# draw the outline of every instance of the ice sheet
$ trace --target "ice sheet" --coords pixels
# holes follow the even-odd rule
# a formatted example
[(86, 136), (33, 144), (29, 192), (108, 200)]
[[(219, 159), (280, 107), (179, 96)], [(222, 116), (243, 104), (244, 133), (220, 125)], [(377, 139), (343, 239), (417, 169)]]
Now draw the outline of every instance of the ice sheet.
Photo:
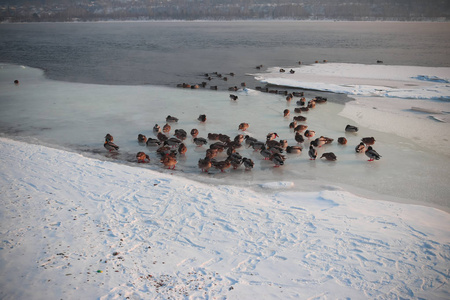
[[(152, 86), (114, 86), (58, 82), (45, 79), (41, 71), (24, 67), (2, 65), (0, 72), (0, 128), (5, 135), (29, 142), (45, 144), (99, 158), (164, 172), (168, 172), (213, 184), (232, 184), (250, 187), (270, 193), (272, 189), (263, 189), (264, 184), (272, 182), (292, 182), (294, 186), (285, 186), (293, 191), (346, 190), (361, 195), (411, 203), (422, 203), (446, 209), (450, 206), (448, 196), (450, 192), (448, 182), (450, 177), (449, 156), (436, 146), (429, 146), (442, 144), (444, 150), (448, 143), (448, 124), (423, 118), (423, 128), (415, 131), (418, 138), (399, 135), (400, 129), (392, 125), (389, 118), (380, 120), (376, 113), (386, 116), (380, 104), (376, 110), (366, 104), (346, 106), (332, 102), (332, 93), (328, 102), (302, 115), (307, 117), (306, 125), (318, 135), (333, 138), (334, 142), (319, 149), (319, 157), (324, 152), (334, 152), (339, 159), (335, 162), (320, 160), (310, 161), (306, 151), (301, 154), (287, 154), (285, 165), (278, 168), (250, 148), (242, 147), (238, 151), (255, 162), (255, 167), (251, 172), (241, 168), (224, 172), (213, 169), (207, 174), (201, 172), (197, 165), (198, 159), (203, 158), (207, 147), (196, 147), (190, 137), (185, 142), (189, 150), (185, 156), (180, 157), (175, 171), (164, 171), (154, 149), (139, 145), (137, 139), (139, 132), (153, 138), (152, 128), (155, 124), (164, 125), (166, 116), (171, 114), (181, 120), (173, 124), (171, 134), (180, 127), (188, 132), (196, 127), (204, 138), (209, 133), (223, 133), (233, 138), (238, 134), (247, 134), (263, 141), (269, 132), (277, 132), (280, 139), (286, 139), (290, 145), (297, 145), (293, 131), (289, 127), (298, 98), (286, 102), (285, 96), (249, 90), (236, 93), (240, 98), (236, 101), (230, 100), (229, 93), (220, 91), (180, 89)], [(364, 136), (374, 136), (377, 141), (374, 147), (383, 157), (380, 161), (369, 163), (365, 155), (355, 153), (355, 147)], [(111, 133), (120, 147), (119, 154), (110, 154), (103, 147), (104, 135)], [(135, 156), (140, 150), (149, 153), (151, 161), (148, 165), (137, 164)], [(347, 133), (343, 130), (347, 124), (357, 125), (360, 129), (357, 134)], [(340, 135), (349, 139), (346, 146), (339, 145), (335, 142)], [(442, 132), (442, 139), (437, 139), (435, 135), (421, 132), (430, 128), (435, 132)], [(251, 125), (246, 132), (238, 131), (238, 124), (246, 122)], [(207, 122), (201, 123), (196, 119), (201, 114), (207, 114)], [(291, 110), (291, 117), (283, 118), (283, 111), (287, 108)], [(373, 124), (381, 124), (393, 130), (373, 127)], [(302, 145), (306, 150), (310, 144), (307, 139)], [(17, 86), (12, 83), (17, 77), (21, 83)], [(367, 114), (363, 119), (358, 119), (358, 113)], [(224, 160), (227, 155), (221, 154), (217, 160)]]
[[(286, 72), (280, 72), (281, 67), (273, 67), (268, 69), (266, 73), (255, 74), (256, 79), (266, 83), (277, 85), (319, 90), (325, 90), (333, 92), (354, 95), (375, 96), (396, 98), (425, 99), (450, 100), (450, 68), (446, 67), (442, 68), (410, 66), (374, 65), (353, 64), (343, 63), (318, 63), (311, 65), (307, 65), (294, 68), (286, 68)], [(294, 73), (289, 72), (291, 69)]]

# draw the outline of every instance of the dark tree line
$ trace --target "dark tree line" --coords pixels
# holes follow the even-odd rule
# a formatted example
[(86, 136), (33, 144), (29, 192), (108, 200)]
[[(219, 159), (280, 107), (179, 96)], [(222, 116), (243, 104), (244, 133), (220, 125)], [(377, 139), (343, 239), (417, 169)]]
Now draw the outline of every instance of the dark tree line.
[(450, 21), (450, 0), (301, 0), (297, 1), (289, 0), (147, 0), (0, 0), (0, 21), (26, 21), (30, 22), (45, 21), (69, 21), (78, 20), (82, 21), (139, 19), (152, 20), (181, 19), (185, 20), (204, 19), (222, 20), (239, 19), (321, 19), (354, 20), (435, 20)]

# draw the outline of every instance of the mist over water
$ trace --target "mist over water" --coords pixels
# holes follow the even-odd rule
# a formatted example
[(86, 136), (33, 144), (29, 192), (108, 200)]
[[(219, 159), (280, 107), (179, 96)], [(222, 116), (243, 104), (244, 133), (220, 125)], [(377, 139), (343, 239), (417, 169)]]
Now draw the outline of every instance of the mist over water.
[[(426, 204), (446, 209), (450, 207), (448, 181), (449, 175), (448, 160), (407, 139), (361, 127), (358, 134), (345, 134), (344, 127), (353, 122), (338, 115), (348, 97), (344, 95), (305, 90), (306, 99), (321, 95), (328, 97), (328, 102), (305, 114), (309, 128), (322, 135), (334, 138), (334, 142), (318, 152), (334, 152), (338, 158), (337, 162), (310, 161), (306, 153), (309, 143), (305, 143), (302, 155), (287, 155), (286, 165), (275, 169), (272, 162), (263, 160), (261, 155), (244, 146), (238, 152), (255, 161), (254, 171), (230, 170), (225, 173), (212, 169), (210, 174), (202, 174), (197, 166), (198, 159), (204, 157), (206, 147), (196, 148), (189, 136), (185, 143), (189, 149), (185, 157), (180, 158), (175, 171), (164, 171), (153, 149), (138, 144), (136, 136), (140, 133), (153, 138), (152, 128), (155, 124), (164, 125), (166, 115), (176, 116), (181, 120), (172, 126), (171, 134), (179, 127), (188, 132), (195, 127), (205, 139), (208, 133), (222, 133), (234, 138), (242, 121), (250, 124), (247, 134), (264, 141), (268, 132), (276, 132), (291, 145), (295, 145), (294, 134), (288, 126), (292, 119), (283, 118), (282, 112), (286, 108), (294, 109), (297, 98), (288, 103), (282, 95), (240, 92), (238, 102), (231, 101), (227, 89), (245, 81), (250, 88), (261, 84), (248, 74), (259, 72), (254, 66), (298, 66), (298, 60), (308, 64), (321, 59), (340, 62), (375, 63), (378, 58), (387, 64), (441, 66), (449, 66), (448, 39), (442, 38), (448, 31), (448, 24), (358, 23), (270, 22), (236, 22), (149, 22), (141, 23), (25, 24), (0, 24), (1, 61), (35, 67), (43, 69), (5, 65), (0, 70), (0, 132), (4, 136), (78, 152), (88, 156), (179, 175), (214, 184), (233, 184), (260, 188), (260, 183), (278, 181), (294, 182), (293, 189), (304, 191), (341, 188), (369, 197)], [(384, 157), (375, 163), (367, 163), (365, 154), (355, 154), (354, 148), (363, 136), (376, 136), (376, 150)], [(180, 82), (197, 83), (205, 80), (204, 73), (216, 71), (226, 74), (234, 72), (235, 76), (226, 81), (214, 77), (205, 89), (195, 90), (173, 88)], [(119, 155), (110, 154), (103, 147), (105, 133), (111, 133), (120, 147)], [(137, 165), (134, 157), (139, 150), (150, 154), (151, 164)], [(336, 140), (344, 135), (349, 141), (347, 146), (337, 145)], [(208, 120), (204, 125), (197, 121), (198, 114), (207, 114)], [(11, 81), (20, 77), (20, 85), (16, 86)], [(218, 85), (218, 91), (209, 90), (210, 85)], [(217, 159), (226, 159), (224, 154)]]

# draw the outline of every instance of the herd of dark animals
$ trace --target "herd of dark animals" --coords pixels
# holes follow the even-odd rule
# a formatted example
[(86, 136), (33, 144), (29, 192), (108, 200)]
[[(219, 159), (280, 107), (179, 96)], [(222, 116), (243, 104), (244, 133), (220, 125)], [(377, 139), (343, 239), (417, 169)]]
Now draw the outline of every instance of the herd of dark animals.
[[(297, 145), (289, 146), (286, 140), (276, 140), (278, 133), (268, 133), (264, 142), (248, 135), (238, 134), (233, 139), (228, 135), (217, 133), (207, 133), (207, 139), (198, 136), (199, 130), (194, 128), (190, 132), (192, 141), (198, 148), (211, 143), (205, 153), (205, 157), (198, 160), (198, 168), (205, 172), (213, 167), (223, 172), (230, 167), (236, 169), (242, 165), (247, 170), (251, 170), (254, 165), (252, 159), (241, 156), (238, 151), (244, 144), (248, 147), (261, 154), (261, 159), (273, 161), (274, 167), (283, 166), (287, 156), (282, 153), (301, 154), (304, 148), (299, 145), (305, 142), (305, 138), (310, 140), (308, 154), (311, 160), (315, 160), (318, 155), (316, 150), (324, 145), (332, 143), (334, 139), (322, 136), (314, 139), (315, 131), (308, 129), (307, 125), (296, 123), (307, 121), (306, 117), (300, 115), (293, 117), (293, 121), (289, 125), (295, 134)], [(157, 147), (156, 152), (159, 156), (161, 162), (166, 168), (174, 169), (177, 163), (177, 157), (186, 153), (187, 149), (185, 142), (188, 136), (187, 132), (182, 129), (175, 129), (174, 134), (170, 138), (171, 124), (178, 122), (178, 118), (168, 115), (162, 129), (157, 123), (153, 129), (156, 138), (147, 138), (144, 134), (139, 134), (137, 140), (139, 144), (152, 148)], [(301, 92), (287, 94), (286, 100), (290, 101), (296, 96), (301, 98), (296, 102), (297, 106), (294, 111), (298, 113), (315, 109), (317, 104), (326, 103), (326, 98), (318, 96), (306, 102)], [(359, 145), (354, 148), (357, 153), (365, 153), (370, 161), (378, 160), (382, 157), (371, 147), (375, 142), (374, 137), (363, 137)], [(106, 134), (104, 146), (108, 151), (116, 151), (120, 148), (115, 144), (112, 135)], [(151, 160), (148, 155), (143, 152), (138, 152), (135, 159), (140, 163), (147, 163)], [(333, 152), (325, 152), (320, 157), (332, 162), (338, 159)], [(358, 127), (348, 124), (343, 131), (350, 133), (358, 133)], [(244, 133), (249, 127), (249, 123), (240, 123), (237, 129)], [(342, 145), (346, 145), (348, 140), (344, 137), (338, 137), (337, 142)], [(196, 119), (202, 123), (207, 122), (207, 116), (202, 114)], [(225, 160), (218, 160), (216, 156), (224, 151), (227, 156)], [(290, 117), (290, 112), (287, 108), (283, 113), (285, 117)], [(230, 94), (231, 101), (237, 101), (238, 97)]]
[[(264, 159), (272, 161), (275, 167), (283, 166), (287, 156), (280, 153), (300, 154), (304, 149), (300, 146), (289, 146), (286, 140), (276, 141), (278, 133), (268, 133), (265, 143), (247, 135), (239, 134), (232, 140), (228, 135), (222, 134), (208, 133), (208, 140), (214, 141), (206, 151), (205, 158), (198, 161), (198, 166), (201, 170), (206, 172), (212, 167), (223, 171), (231, 167), (235, 169), (242, 165), (248, 170), (253, 169), (254, 163), (250, 158), (242, 157), (237, 151), (244, 141), (247, 145), (260, 153)], [(169, 123), (178, 122), (178, 118), (168, 115), (166, 119), (166, 123), (161, 130), (160, 126), (156, 124), (153, 129), (157, 138), (148, 138), (142, 134), (138, 134), (138, 143), (150, 147), (158, 147), (156, 151), (160, 158), (160, 163), (169, 168), (174, 169), (177, 163), (177, 155), (185, 155), (187, 148), (183, 141), (187, 139), (187, 133), (182, 129), (176, 129), (173, 137), (169, 137), (171, 127)], [(301, 145), (307, 137), (310, 142), (308, 153), (311, 160), (315, 160), (317, 156), (317, 149), (326, 144), (332, 143), (333, 139), (324, 136), (311, 140), (315, 135), (315, 131), (309, 130), (307, 125), (296, 123), (306, 121), (306, 117), (300, 115), (294, 117), (288, 128), (294, 129), (296, 142)], [(293, 92), (274, 90), (267, 88), (255, 87), (258, 91), (285, 95), (287, 101), (291, 101), (294, 97), (300, 97), (294, 112), (299, 114), (314, 108), (319, 104), (327, 102), (327, 98), (317, 96), (306, 103), (303, 92)], [(357, 153), (365, 153), (370, 161), (378, 160), (382, 157), (371, 147), (375, 142), (374, 137), (366, 137), (354, 148)], [(193, 141), (199, 148), (209, 143), (206, 139), (198, 136), (199, 131), (193, 128), (190, 133)], [(113, 136), (108, 133), (105, 137), (104, 148), (111, 152), (119, 150), (119, 146), (115, 145)], [(138, 163), (150, 163), (150, 157), (144, 152), (138, 152), (135, 157)], [(204, 81), (200, 84), (178, 84), (178, 87), (195, 89), (206, 86), (208, 82)], [(319, 157), (331, 161), (338, 160), (334, 152), (326, 152)], [(227, 158), (221, 161), (216, 160), (217, 154), (226, 150)], [(352, 125), (347, 125), (344, 131), (356, 133), (358, 128)], [(249, 128), (249, 123), (241, 123), (238, 128), (243, 132)], [(214, 71), (213, 76), (228, 81), (228, 77)], [(207, 119), (205, 113), (198, 116), (198, 121), (204, 123)], [(338, 143), (342, 145), (347, 144), (347, 139), (339, 136)], [(230, 98), (233, 102), (238, 100), (238, 95), (230, 94)], [(284, 117), (290, 117), (290, 111), (286, 108), (283, 113)], [(240, 87), (234, 86), (227, 89), (230, 91), (238, 91)], [(213, 79), (209, 73), (204, 74), (208, 81)], [(246, 89), (246, 83), (242, 82), (241, 87)], [(255, 69), (261, 69), (263, 65), (258, 65)], [(214, 90), (218, 90), (217, 86), (210, 86)], [(14, 80), (15, 85), (19, 84), (19, 80)], [(295, 72), (292, 68), (289, 73), (294, 74)], [(234, 73), (227, 74), (233, 78)], [(283, 73), (285, 69), (278, 70)]]
[[(334, 139), (322, 136), (314, 139), (315, 131), (308, 129), (308, 125), (296, 123), (307, 121), (306, 116), (296, 115), (288, 127), (293, 130), (297, 144), (289, 146), (286, 140), (276, 140), (278, 133), (268, 133), (264, 142), (260, 141), (248, 135), (238, 134), (233, 139), (228, 135), (217, 133), (207, 133), (208, 139), (198, 136), (199, 130), (194, 128), (190, 132), (192, 141), (198, 148), (211, 143), (203, 158), (199, 159), (198, 168), (205, 172), (213, 167), (223, 172), (230, 167), (236, 169), (243, 165), (246, 170), (251, 170), (254, 166), (252, 159), (241, 156), (238, 151), (244, 144), (248, 147), (261, 154), (261, 159), (273, 161), (274, 167), (283, 166), (287, 157), (282, 153), (301, 154), (304, 148), (299, 145), (305, 143), (305, 138), (309, 140), (309, 148), (308, 153), (310, 160), (314, 160), (318, 157), (317, 149), (334, 141)], [(175, 129), (174, 134), (170, 138), (171, 123), (178, 123), (178, 118), (168, 115), (162, 129), (157, 123), (152, 130), (157, 138), (147, 138), (144, 134), (139, 134), (137, 140), (140, 145), (145, 145), (149, 148), (155, 148), (162, 164), (167, 168), (174, 169), (177, 163), (177, 157), (184, 155), (188, 151), (185, 142), (188, 136), (187, 132), (182, 129)], [(294, 113), (299, 114), (315, 109), (317, 104), (326, 103), (328, 98), (317, 96), (307, 102), (303, 92), (289, 92), (285, 90), (275, 90), (267, 88), (258, 87), (254, 89), (264, 92), (285, 95), (288, 102), (297, 97), (301, 98), (295, 103), (299, 106), (294, 109)], [(375, 142), (374, 137), (364, 137), (355, 148), (356, 153), (364, 153), (371, 161), (378, 160), (382, 157), (371, 147)], [(108, 134), (105, 137), (104, 147), (109, 151), (118, 151), (119, 147), (115, 144), (112, 135)], [(228, 82), (228, 76), (234, 77), (234, 73), (230, 73), (225, 76), (217, 72), (203, 74), (208, 81), (218, 78)], [(150, 157), (144, 152), (138, 152), (135, 157), (138, 163), (150, 163)], [(178, 84), (177, 87), (195, 89), (207, 87), (207, 82), (205, 81), (200, 84)], [(325, 152), (319, 157), (329, 161), (338, 160), (334, 152)], [(358, 127), (351, 125), (347, 125), (344, 130), (347, 133), (358, 133)], [(236, 91), (247, 88), (243, 81), (239, 87), (235, 86), (229, 87), (228, 91)], [(242, 122), (237, 128), (244, 133), (250, 125)], [(201, 114), (196, 120), (204, 124), (207, 120), (206, 114)], [(337, 142), (342, 145), (346, 145), (348, 140), (344, 137), (338, 137)], [(218, 160), (218, 154), (224, 152), (227, 156), (225, 160)], [(238, 101), (238, 95), (230, 94), (230, 101)], [(290, 109), (285, 109), (283, 114), (286, 118), (290, 116)], [(218, 90), (217, 86), (209, 86), (213, 90)], [(292, 74), (296, 72), (292, 68), (289, 72)], [(260, 70), (262, 64), (255, 68)], [(283, 68), (279, 72), (286, 72)]]

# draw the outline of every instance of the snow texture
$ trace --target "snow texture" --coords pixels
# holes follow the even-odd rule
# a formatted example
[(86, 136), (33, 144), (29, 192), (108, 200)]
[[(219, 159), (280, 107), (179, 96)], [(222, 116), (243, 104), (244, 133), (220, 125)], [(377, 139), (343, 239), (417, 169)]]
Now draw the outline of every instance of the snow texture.
[(344, 191), (328, 191), (304, 193), (286, 191), (272, 194), (261, 194), (248, 189), (225, 185), (217, 187), (150, 170), (87, 158), (77, 154), (0, 138), (1, 165), (0, 172), (1, 200), (0, 299), (196, 299), (394, 299), (449, 299), (450, 219), (448, 214), (435, 208), (364, 199)]

